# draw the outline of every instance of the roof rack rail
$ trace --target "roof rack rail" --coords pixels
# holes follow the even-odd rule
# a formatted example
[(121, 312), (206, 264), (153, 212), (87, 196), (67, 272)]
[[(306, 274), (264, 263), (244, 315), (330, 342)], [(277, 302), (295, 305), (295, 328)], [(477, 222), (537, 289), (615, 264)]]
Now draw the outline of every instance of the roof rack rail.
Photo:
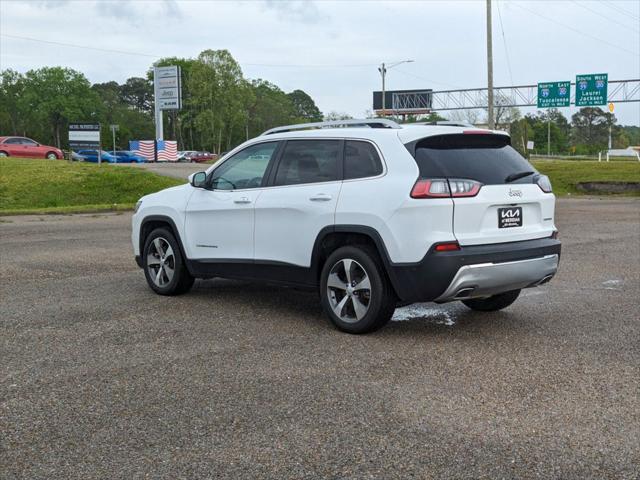
[(380, 118), (376, 119), (352, 119), (328, 121), (308, 123), (299, 124), (277, 127), (268, 130), (262, 133), (261, 136), (298, 130), (328, 128), (351, 127), (365, 126), (372, 128), (385, 128), (398, 129), (402, 128), (399, 124), (394, 121), (387, 119)]
[(473, 124), (463, 121), (435, 121), (431, 122), (417, 122), (406, 125), (415, 125), (436, 126), (449, 126), (458, 127), (477, 128)]

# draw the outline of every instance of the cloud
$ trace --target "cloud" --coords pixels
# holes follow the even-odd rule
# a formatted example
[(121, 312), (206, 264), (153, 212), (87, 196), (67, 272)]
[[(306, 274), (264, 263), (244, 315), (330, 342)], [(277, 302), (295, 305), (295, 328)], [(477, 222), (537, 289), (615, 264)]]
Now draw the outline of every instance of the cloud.
[[(136, 2), (132, 0), (120, 0), (118, 1), (97, 1), (95, 5), (97, 12), (104, 17), (125, 21), (133, 25), (140, 25), (144, 19), (150, 16), (156, 18), (161, 17), (165, 17), (173, 20), (182, 18), (182, 13), (176, 1), (174, 0), (160, 0), (151, 4), (144, 2)], [(160, 5), (159, 9), (149, 8), (151, 5), (155, 6)], [(57, 0), (61, 2), (67, 0)]]
[(295, 21), (307, 24), (316, 24), (321, 22), (330, 20), (330, 16), (321, 13), (316, 3), (312, 0), (265, 0), (264, 7), (268, 10), (274, 11), (281, 21)]

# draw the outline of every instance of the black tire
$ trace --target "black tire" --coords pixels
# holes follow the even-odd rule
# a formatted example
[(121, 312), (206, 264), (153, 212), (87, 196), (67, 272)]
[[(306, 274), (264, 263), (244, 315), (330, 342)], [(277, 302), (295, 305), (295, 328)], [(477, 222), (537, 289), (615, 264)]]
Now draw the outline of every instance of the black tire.
[[(395, 309), (396, 299), (383, 267), (376, 252), (367, 246), (347, 246), (335, 250), (325, 262), (321, 273), (320, 284), (320, 295), (323, 308), (332, 324), (338, 329), (348, 333), (361, 334), (373, 332), (384, 326), (390, 319)], [(371, 288), (347, 292), (346, 277), (346, 268), (343, 269), (343, 276), (339, 279), (337, 271), (345, 265), (344, 260), (350, 265), (354, 265), (350, 260), (355, 261), (355, 265), (352, 271), (355, 277), (360, 272), (360, 280), (367, 278)], [(328, 286), (330, 274), (334, 278), (344, 282), (344, 286), (329, 290)], [(366, 311), (362, 318), (358, 318), (354, 302), (359, 302), (360, 308), (366, 303)], [(342, 318), (335, 313), (334, 306), (339, 309), (340, 313), (344, 313)], [(360, 284), (357, 279), (353, 279), (351, 283)], [(346, 300), (341, 308), (339, 300)], [(340, 295), (344, 290), (344, 296)]]
[[(188, 273), (179, 245), (172, 232), (165, 228), (159, 228), (152, 231), (145, 240), (142, 256), (143, 268), (148, 285), (156, 293), (162, 295), (179, 295), (188, 292), (196, 279)], [(166, 254), (167, 252), (167, 257), (160, 263), (149, 265), (148, 262), (151, 258), (160, 260), (157, 246), (159, 243)], [(168, 255), (167, 243), (170, 248), (173, 259)], [(157, 275), (158, 271), (162, 268), (163, 272)], [(169, 279), (169, 270), (173, 271)]]
[(462, 300), (462, 303), (472, 310), (488, 312), (501, 310), (509, 306), (514, 303), (522, 290), (515, 290), (481, 299), (476, 299)]

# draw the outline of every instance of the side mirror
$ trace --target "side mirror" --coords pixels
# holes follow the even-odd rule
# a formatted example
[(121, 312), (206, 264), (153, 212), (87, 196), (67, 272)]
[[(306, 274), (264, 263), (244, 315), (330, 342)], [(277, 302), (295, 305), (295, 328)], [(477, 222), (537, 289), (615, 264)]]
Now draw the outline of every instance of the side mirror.
[(196, 188), (205, 188), (206, 184), (207, 176), (206, 172), (198, 172), (194, 173), (189, 176), (190, 182), (191, 185)]

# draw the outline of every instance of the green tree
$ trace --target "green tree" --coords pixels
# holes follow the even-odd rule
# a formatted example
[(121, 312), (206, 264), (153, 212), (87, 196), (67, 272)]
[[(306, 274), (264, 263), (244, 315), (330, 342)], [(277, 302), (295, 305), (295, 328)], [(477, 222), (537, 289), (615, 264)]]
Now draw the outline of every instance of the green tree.
[(58, 147), (62, 147), (62, 133), (69, 121), (95, 121), (99, 119), (102, 105), (98, 94), (92, 90), (89, 82), (83, 74), (72, 69), (59, 67), (46, 67), (36, 70), (31, 70), (26, 73), (24, 91), (19, 101), (21, 113), (29, 120), (29, 127), (28, 132), (37, 132), (39, 140), (45, 142), (47, 137), (53, 140)]
[(130, 107), (142, 112), (151, 114), (153, 111), (153, 83), (148, 79), (137, 77), (130, 77), (119, 89), (121, 101)]
[(584, 107), (572, 116), (572, 143), (576, 148), (576, 153), (584, 153), (593, 154), (598, 152), (607, 148), (608, 142), (608, 132), (609, 124), (613, 124), (617, 121), (613, 115), (605, 112), (600, 107)]
[(23, 75), (11, 69), (7, 69), (0, 72), (0, 132), (5, 132), (17, 135), (24, 132), (25, 125), (20, 106), (20, 99), (23, 93), (25, 84)]
[(308, 94), (301, 90), (298, 89), (286, 94), (293, 106), (295, 116), (298, 117), (301, 122), (318, 122), (323, 120), (323, 116), (322, 113), (316, 105), (313, 99)]

